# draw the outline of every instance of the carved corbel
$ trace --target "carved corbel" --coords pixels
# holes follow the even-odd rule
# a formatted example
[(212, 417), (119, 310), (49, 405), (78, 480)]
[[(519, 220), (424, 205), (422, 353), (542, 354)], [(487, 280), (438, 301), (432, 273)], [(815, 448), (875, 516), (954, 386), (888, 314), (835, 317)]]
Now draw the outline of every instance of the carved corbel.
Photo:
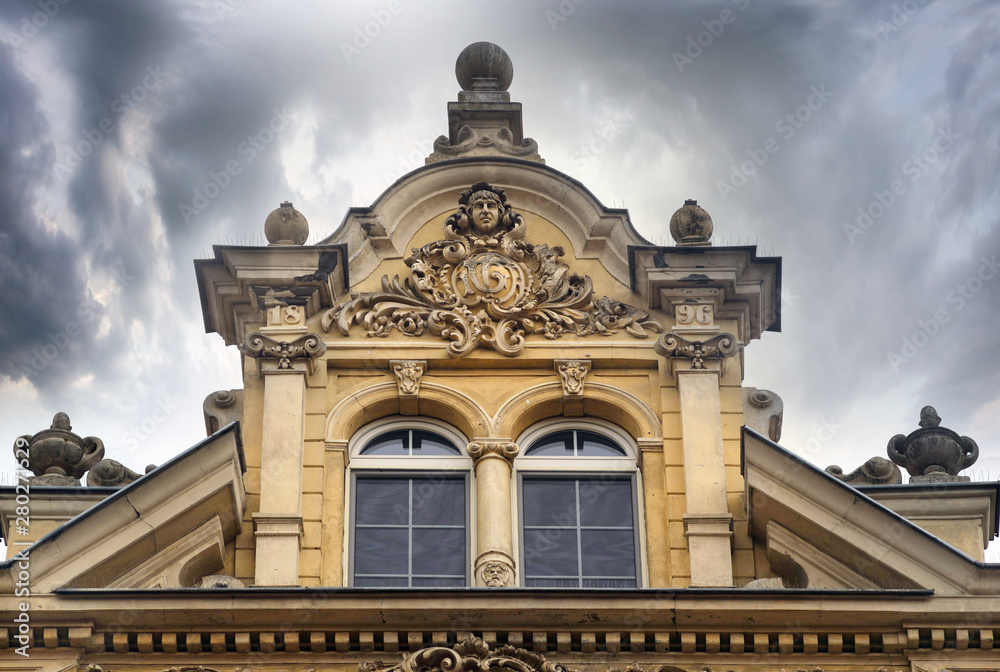
[(397, 380), (401, 415), (418, 415), (418, 398), (421, 380), (427, 368), (427, 362), (419, 360), (390, 360), (389, 365)]
[(244, 355), (257, 359), (259, 370), (268, 373), (303, 373), (308, 369), (309, 374), (315, 372), (316, 360), (325, 354), (326, 346), (322, 339), (315, 334), (307, 334), (291, 341), (278, 341), (265, 334), (257, 332), (249, 335), (246, 341), (240, 348)]
[(467, 451), (474, 463), (478, 463), (481, 459), (496, 458), (502, 459), (511, 464), (514, 459), (519, 453), (519, 448), (515, 443), (505, 439), (476, 439), (468, 445)]
[(721, 333), (703, 341), (693, 341), (673, 332), (664, 333), (657, 341), (654, 348), (657, 353), (671, 360), (672, 368), (676, 372), (678, 360), (687, 361), (689, 370), (710, 370), (721, 371), (721, 365), (724, 360), (737, 354), (739, 350), (739, 343), (733, 335), (726, 333)]
[(587, 360), (560, 360), (554, 360), (554, 367), (560, 377), (563, 391), (564, 415), (570, 417), (579, 417), (583, 415), (583, 392), (585, 378), (591, 368), (591, 362)]

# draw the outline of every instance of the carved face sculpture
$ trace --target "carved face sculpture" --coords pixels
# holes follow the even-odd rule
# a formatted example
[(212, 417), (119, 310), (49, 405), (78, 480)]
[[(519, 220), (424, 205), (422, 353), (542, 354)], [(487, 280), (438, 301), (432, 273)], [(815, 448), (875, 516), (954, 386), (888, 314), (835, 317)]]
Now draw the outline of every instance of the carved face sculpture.
[(469, 201), (469, 213), (475, 228), (479, 233), (487, 235), (493, 232), (499, 221), (499, 200), (492, 192), (481, 191), (472, 195)]

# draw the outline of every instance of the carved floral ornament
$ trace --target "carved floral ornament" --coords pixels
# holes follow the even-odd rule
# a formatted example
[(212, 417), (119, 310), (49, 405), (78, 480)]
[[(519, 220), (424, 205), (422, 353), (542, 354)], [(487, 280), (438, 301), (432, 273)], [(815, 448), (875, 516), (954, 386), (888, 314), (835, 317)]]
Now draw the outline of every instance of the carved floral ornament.
[(448, 342), (448, 356), (462, 358), (482, 345), (508, 357), (521, 354), (527, 335), (540, 334), (551, 340), (570, 333), (579, 336), (616, 334), (623, 329), (634, 338), (648, 338), (648, 331), (661, 332), (663, 328), (646, 312), (611, 298), (595, 296), (591, 278), (570, 272), (569, 266), (558, 261), (564, 249), (526, 242), (526, 224), (522, 216), (511, 208), (504, 190), (481, 181), (460, 194), (458, 210), (444, 222), (445, 238), (419, 248), (403, 261), (410, 269), (410, 277), (382, 277), (382, 292), (352, 293), (350, 301), (325, 313), (320, 323), (328, 331), (333, 325), (345, 337), (353, 324), (363, 325), (370, 337), (387, 337), (394, 329), (407, 336), (420, 336), (426, 331)]

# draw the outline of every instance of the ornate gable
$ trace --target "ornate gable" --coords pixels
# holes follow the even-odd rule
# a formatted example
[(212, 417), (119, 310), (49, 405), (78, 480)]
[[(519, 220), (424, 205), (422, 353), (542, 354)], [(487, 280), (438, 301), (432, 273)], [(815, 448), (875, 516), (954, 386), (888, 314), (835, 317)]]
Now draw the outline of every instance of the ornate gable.
[(569, 265), (559, 262), (563, 248), (528, 242), (526, 219), (509, 205), (505, 190), (480, 181), (460, 194), (457, 211), (444, 222), (444, 238), (414, 250), (405, 260), (411, 277), (382, 277), (382, 292), (353, 293), (349, 302), (328, 311), (322, 318), (322, 327), (328, 331), (335, 324), (341, 335), (348, 336), (353, 323), (363, 325), (371, 337), (387, 337), (394, 329), (407, 336), (420, 336), (427, 332), (449, 342), (447, 350), (450, 357), (463, 357), (482, 345), (507, 356), (516, 356), (523, 350), (526, 337), (535, 333), (554, 340), (568, 333), (580, 336), (617, 334), (622, 329), (635, 338), (647, 338), (648, 331), (661, 332), (662, 328), (647, 312), (611, 298), (596, 296), (590, 276), (571, 273)]

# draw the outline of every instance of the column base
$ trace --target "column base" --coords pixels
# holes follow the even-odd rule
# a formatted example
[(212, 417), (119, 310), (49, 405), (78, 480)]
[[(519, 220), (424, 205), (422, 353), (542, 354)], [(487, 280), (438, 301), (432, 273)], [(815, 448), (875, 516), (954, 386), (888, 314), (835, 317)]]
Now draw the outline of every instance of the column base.
[(256, 547), (255, 570), (255, 586), (299, 586), (299, 560), (300, 540), (303, 533), (302, 516), (295, 514), (271, 514), (253, 513), (252, 517), (255, 529)]
[(688, 540), (692, 587), (734, 587), (732, 552), (732, 529), (733, 515), (727, 514), (684, 514), (683, 519), (686, 536)]

